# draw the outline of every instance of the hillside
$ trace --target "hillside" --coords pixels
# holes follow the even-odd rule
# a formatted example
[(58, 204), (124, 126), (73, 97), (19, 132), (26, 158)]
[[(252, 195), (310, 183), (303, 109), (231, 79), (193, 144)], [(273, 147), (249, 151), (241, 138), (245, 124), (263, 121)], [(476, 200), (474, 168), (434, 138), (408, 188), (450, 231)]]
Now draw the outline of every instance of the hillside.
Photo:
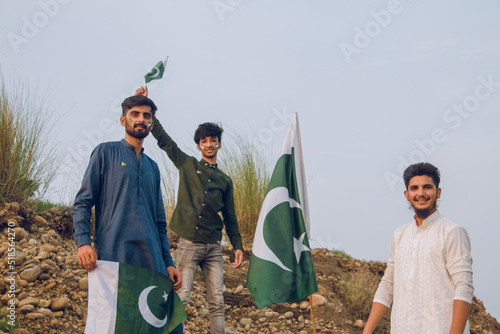
[[(86, 319), (87, 289), (86, 272), (79, 268), (76, 258), (76, 247), (71, 237), (72, 227), (70, 208), (54, 208), (48, 211), (38, 213), (16, 203), (0, 203), (0, 224), (3, 232), (0, 237), (0, 313), (0, 334), (9, 331), (10, 327), (7, 322), (9, 295), (14, 290), (16, 307), (16, 322), (15, 333), (82, 333)], [(385, 263), (354, 260), (342, 254), (334, 254), (324, 249), (316, 249), (312, 251), (318, 282), (319, 292), (314, 301), (313, 312), (317, 333), (361, 333), (363, 324), (366, 320), (374, 291), (385, 269)], [(311, 316), (308, 302), (274, 305), (259, 312), (245, 286), (245, 279), (248, 266), (249, 250), (245, 251), (245, 260), (242, 267), (234, 271), (231, 267), (231, 252), (225, 248), (224, 262), (226, 315), (227, 333), (312, 333)], [(200, 271), (194, 286), (190, 306), (187, 311), (190, 317), (185, 333), (208, 333), (208, 310), (206, 306), (203, 279)], [(480, 300), (474, 299), (470, 321), (471, 333), (500, 333), (500, 324), (488, 314)], [(15, 269), (10, 270), (8, 261), (8, 225), (15, 229)], [(379, 326), (377, 333), (389, 333), (389, 322), (387, 316)], [(175, 236), (170, 236), (173, 254), (176, 246)], [(10, 271), (15, 272), (15, 280), (10, 281)]]

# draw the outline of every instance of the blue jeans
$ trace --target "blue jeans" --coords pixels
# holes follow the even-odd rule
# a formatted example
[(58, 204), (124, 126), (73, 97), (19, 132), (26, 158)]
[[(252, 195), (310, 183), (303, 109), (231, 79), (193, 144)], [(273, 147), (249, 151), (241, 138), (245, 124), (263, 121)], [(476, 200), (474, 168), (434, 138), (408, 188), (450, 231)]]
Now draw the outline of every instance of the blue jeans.
[(209, 307), (210, 333), (215, 334), (225, 333), (224, 320), (223, 279), (223, 271), (222, 252), (220, 243), (205, 244), (197, 243), (181, 238), (178, 243), (177, 254), (177, 267), (182, 275), (182, 288), (177, 292), (185, 308), (188, 306), (189, 299), (195, 273), (199, 265), (204, 275), (207, 295), (206, 298)]

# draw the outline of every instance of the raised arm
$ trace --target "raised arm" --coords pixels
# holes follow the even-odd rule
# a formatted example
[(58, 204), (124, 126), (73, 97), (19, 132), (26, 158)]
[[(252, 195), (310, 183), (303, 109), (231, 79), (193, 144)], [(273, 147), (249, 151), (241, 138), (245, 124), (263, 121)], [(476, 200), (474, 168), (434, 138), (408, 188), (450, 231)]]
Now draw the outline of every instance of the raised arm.
[[(166, 152), (169, 158), (174, 164), (178, 169), (189, 156), (183, 152), (167, 133), (156, 116), (153, 116), (153, 125), (151, 133), (157, 141), (160, 148)], [(147, 86), (141, 87), (136, 90), (136, 95), (148, 96)]]

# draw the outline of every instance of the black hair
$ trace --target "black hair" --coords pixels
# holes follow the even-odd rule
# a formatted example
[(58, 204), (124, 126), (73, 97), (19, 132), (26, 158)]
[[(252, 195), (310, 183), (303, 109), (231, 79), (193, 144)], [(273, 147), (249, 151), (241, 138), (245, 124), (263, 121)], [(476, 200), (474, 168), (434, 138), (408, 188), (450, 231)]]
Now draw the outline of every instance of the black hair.
[(208, 122), (206, 123), (200, 124), (195, 132), (194, 136), (194, 140), (196, 144), (199, 144), (200, 140), (203, 138), (211, 136), (212, 137), (217, 137), (220, 143), (221, 141), (221, 136), (224, 130), (223, 129), (220, 125), (215, 123)]
[(439, 188), (440, 178), (440, 173), (437, 167), (429, 163), (420, 162), (415, 164), (410, 165), (403, 173), (403, 177), (406, 188), (408, 190), (409, 180), (415, 176), (420, 176), (424, 175), (428, 176), (432, 178), (436, 187)]
[(134, 107), (139, 106), (149, 106), (153, 115), (154, 116), (157, 110), (156, 106), (152, 100), (145, 96), (139, 95), (135, 95), (127, 98), (123, 101), (121, 105), (122, 109), (122, 116), (126, 116), (127, 111)]

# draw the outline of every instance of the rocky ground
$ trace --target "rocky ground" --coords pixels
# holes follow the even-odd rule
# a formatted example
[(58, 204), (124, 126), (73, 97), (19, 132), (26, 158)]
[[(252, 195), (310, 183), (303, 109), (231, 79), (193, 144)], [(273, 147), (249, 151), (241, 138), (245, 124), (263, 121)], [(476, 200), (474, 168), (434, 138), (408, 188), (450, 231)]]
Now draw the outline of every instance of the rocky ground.
[[(76, 258), (76, 247), (71, 237), (72, 222), (69, 208), (53, 208), (48, 211), (37, 213), (17, 203), (0, 203), (0, 322), (0, 333), (83, 333), (86, 317), (87, 295), (87, 273), (79, 268)], [(351, 259), (342, 254), (335, 254), (323, 249), (316, 249), (312, 251), (318, 281), (319, 291), (313, 298), (314, 325), (317, 333), (360, 333), (367, 318), (373, 293), (385, 269), (385, 264), (378, 262), (369, 262)], [(274, 305), (262, 310), (257, 309), (245, 285), (249, 251), (245, 251), (245, 260), (241, 269), (231, 269), (232, 251), (225, 249), (224, 262), (226, 323), (227, 333), (313, 333), (309, 301)], [(208, 312), (205, 296), (203, 278), (200, 271), (194, 285), (190, 305), (187, 310), (188, 316), (185, 333), (208, 333)], [(471, 333), (500, 333), (500, 324), (488, 314), (479, 300), (474, 299), (470, 320)], [(377, 333), (389, 333), (389, 322), (386, 316), (379, 326)], [(11, 301), (15, 306), (15, 328), (8, 324)], [(171, 236), (173, 253), (175, 253), (175, 237)], [(15, 253), (10, 250), (15, 243)], [(13, 230), (16, 238), (9, 239), (12, 235)]]

